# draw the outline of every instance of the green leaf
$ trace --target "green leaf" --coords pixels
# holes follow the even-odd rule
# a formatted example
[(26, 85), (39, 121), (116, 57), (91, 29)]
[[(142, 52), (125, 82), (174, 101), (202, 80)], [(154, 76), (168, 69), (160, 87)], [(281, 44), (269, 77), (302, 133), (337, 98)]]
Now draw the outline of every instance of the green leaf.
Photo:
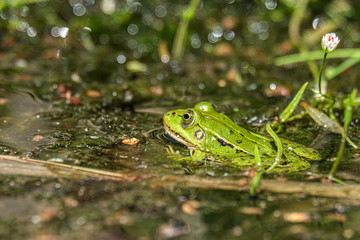
[(302, 106), (303, 106), (306, 111), (315, 122), (322, 127), (330, 131), (335, 133), (342, 134), (344, 130), (343, 129), (338, 123), (333, 120), (323, 112), (321, 111), (309, 104), (304, 101), (301, 101)]

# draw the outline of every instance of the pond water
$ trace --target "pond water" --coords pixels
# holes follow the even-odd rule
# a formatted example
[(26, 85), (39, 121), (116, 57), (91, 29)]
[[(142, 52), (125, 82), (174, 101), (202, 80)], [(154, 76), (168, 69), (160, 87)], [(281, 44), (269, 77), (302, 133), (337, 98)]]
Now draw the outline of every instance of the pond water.
[[(180, 1), (61, 1), (24, 1), (17, 3), (0, 3), (0, 41), (0, 239), (272, 239), (359, 239), (360, 203), (360, 152), (347, 145), (336, 177), (346, 182), (346, 185), (328, 182), (326, 178), (337, 156), (342, 136), (321, 128), (308, 116), (283, 124), (278, 136), (317, 149), (323, 158), (307, 170), (293, 173), (265, 174), (256, 196), (251, 196), (249, 192), (256, 168), (237, 168), (209, 161), (198, 163), (184, 162), (168, 153), (169, 146), (183, 155), (189, 154), (188, 149), (167, 136), (163, 128), (162, 115), (172, 109), (193, 107), (199, 101), (209, 101), (243, 128), (266, 135), (263, 127), (279, 115), (306, 80), (311, 85), (302, 98), (313, 102), (313, 76), (306, 63), (274, 66), (275, 57), (297, 52), (296, 44), (289, 41), (287, 20), (303, 7), (310, 12), (303, 18), (304, 43), (310, 50), (320, 50), (319, 42), (313, 40), (322, 30), (313, 29), (315, 18), (324, 28), (334, 21), (330, 16), (335, 5), (314, 0), (308, 6), (298, 6), (291, 1), (228, 1), (200, 2), (194, 18), (189, 22), (183, 55), (175, 61), (171, 50), (181, 13), (188, 6)], [(340, 102), (356, 85), (360, 70), (352, 67), (338, 77), (342, 81), (328, 81), (329, 92), (339, 100), (334, 113), (342, 122), (343, 110)], [(349, 29), (338, 30), (334, 26), (329, 30), (340, 31), (344, 39), (344, 47), (351, 48), (359, 44), (356, 28), (360, 23), (355, 22)], [(355, 108), (348, 136), (359, 146), (359, 110)], [(344, 8), (340, 15), (356, 19), (355, 3), (340, 1)], [(328, 66), (342, 63), (338, 60), (329, 60)], [(294, 113), (299, 113), (303, 110), (298, 106)], [(325, 4), (327, 8), (319, 10)]]

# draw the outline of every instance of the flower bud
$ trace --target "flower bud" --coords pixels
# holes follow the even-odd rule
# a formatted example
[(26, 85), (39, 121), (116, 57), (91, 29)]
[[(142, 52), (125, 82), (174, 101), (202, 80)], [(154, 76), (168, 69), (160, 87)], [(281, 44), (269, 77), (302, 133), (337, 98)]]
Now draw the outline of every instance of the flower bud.
[(340, 41), (340, 40), (336, 35), (335, 33), (326, 33), (322, 38), (321, 44), (322, 48), (326, 53), (330, 53), (330, 52), (334, 51)]

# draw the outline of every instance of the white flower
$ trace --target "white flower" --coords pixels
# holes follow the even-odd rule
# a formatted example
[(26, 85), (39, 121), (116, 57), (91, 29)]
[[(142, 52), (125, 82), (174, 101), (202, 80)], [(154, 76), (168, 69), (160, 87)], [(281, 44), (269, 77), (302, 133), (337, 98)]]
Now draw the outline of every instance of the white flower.
[(340, 40), (336, 35), (335, 33), (327, 33), (322, 37), (322, 41), (321, 44), (322, 48), (326, 53), (330, 53), (330, 52), (334, 51), (340, 41)]

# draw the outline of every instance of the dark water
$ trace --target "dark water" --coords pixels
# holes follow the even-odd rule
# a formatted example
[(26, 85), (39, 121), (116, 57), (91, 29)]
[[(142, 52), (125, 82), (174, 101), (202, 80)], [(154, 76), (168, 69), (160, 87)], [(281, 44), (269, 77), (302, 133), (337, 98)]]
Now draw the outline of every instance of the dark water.
[[(187, 149), (171, 140), (163, 133), (162, 114), (171, 109), (191, 107), (199, 101), (210, 101), (241, 126), (257, 132), (283, 110), (303, 83), (309, 80), (312, 89), (312, 76), (305, 63), (279, 67), (272, 64), (274, 57), (299, 51), (289, 43), (287, 19), (291, 17), (292, 4), (273, 1), (262, 1), (251, 3), (247, 1), (200, 3), (199, 10), (190, 25), (183, 59), (167, 61), (166, 53), (170, 52), (181, 10), (186, 6), (183, 2), (156, 1), (144, 2), (108, 1), (58, 1), (0, 6), (1, 19), (0, 72), (0, 239), (255, 239), (359, 239), (359, 153), (348, 145), (336, 176), (349, 184), (345, 186), (324, 182), (338, 152), (341, 136), (327, 132), (316, 125), (308, 116), (283, 125), (280, 136), (318, 149), (323, 157), (321, 162), (313, 164), (311, 169), (299, 173), (266, 175), (257, 197), (250, 197), (248, 186), (255, 169), (239, 169), (212, 163), (189, 164), (170, 157), (166, 150), (170, 145), (184, 155)], [(341, 75), (341, 81), (329, 81), (330, 94), (337, 94), (339, 100), (355, 87), (359, 70), (351, 69)], [(308, 7), (310, 16), (302, 20), (307, 30), (315, 18), (326, 15), (330, 10), (319, 10), (324, 3), (314, 0)], [(358, 145), (358, 126), (359, 112), (356, 108), (348, 136)], [(344, 47), (357, 47), (356, 36), (349, 34), (351, 29), (340, 32), (344, 37)], [(273, 88), (289, 91), (285, 96), (272, 96)], [(303, 190), (292, 191), (284, 187), (286, 183), (294, 187), (304, 186)], [(134, 145), (126, 145), (124, 140), (133, 138), (140, 141)], [(342, 120), (343, 109), (339, 105), (334, 112)], [(313, 93), (308, 89), (303, 98), (311, 101)], [(311, 40), (307, 40), (309, 48), (319, 50)], [(333, 5), (326, 3), (329, 9), (333, 9)]]

